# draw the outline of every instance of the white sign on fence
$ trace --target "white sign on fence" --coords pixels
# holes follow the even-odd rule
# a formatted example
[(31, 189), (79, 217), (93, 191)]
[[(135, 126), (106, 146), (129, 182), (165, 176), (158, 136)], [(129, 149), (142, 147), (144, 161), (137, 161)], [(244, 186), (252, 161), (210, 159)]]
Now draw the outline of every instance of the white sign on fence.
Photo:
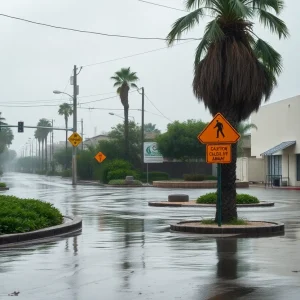
[(144, 142), (144, 163), (163, 163), (163, 157), (161, 153), (159, 151), (156, 142)]

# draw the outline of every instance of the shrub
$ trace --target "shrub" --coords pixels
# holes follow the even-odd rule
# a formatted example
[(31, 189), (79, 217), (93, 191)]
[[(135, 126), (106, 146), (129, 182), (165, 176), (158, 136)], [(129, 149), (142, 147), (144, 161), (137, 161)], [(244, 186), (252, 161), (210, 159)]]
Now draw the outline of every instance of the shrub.
[(136, 179), (138, 177), (137, 172), (133, 171), (134, 170), (122, 169), (116, 169), (118, 170), (109, 171), (107, 175), (107, 178), (110, 182), (110, 180), (125, 179), (127, 175), (128, 176), (132, 176)]
[(217, 177), (212, 175), (205, 175), (205, 179), (203, 180), (217, 180)]
[(130, 183), (125, 183), (127, 182), (123, 179), (119, 179), (117, 180), (110, 180), (108, 184), (111, 185), (118, 185), (122, 186), (122, 185), (126, 186), (135, 185), (142, 186), (142, 182), (138, 180), (134, 180), (133, 182), (129, 184)]
[(72, 177), (72, 170), (70, 169), (66, 169), (68, 170), (64, 170), (60, 173), (61, 175), (61, 176), (66, 178), (67, 177)]
[(0, 188), (5, 188), (6, 186), (6, 184), (2, 182), (0, 182)]
[[(155, 181), (165, 180), (169, 180), (169, 174), (165, 172), (148, 172), (148, 181), (152, 182)], [(144, 171), (141, 175), (141, 180), (145, 182), (147, 181), (147, 173), (145, 172)]]
[(37, 200), (31, 199), (22, 199), (12, 196), (0, 195), (0, 234), (6, 234), (27, 232), (44, 228), (61, 224), (63, 219), (61, 213), (49, 203)]
[(200, 174), (184, 174), (183, 177), (184, 180), (187, 181), (201, 181), (205, 180), (205, 176)]
[[(128, 175), (123, 176), (125, 173), (125, 171), (134, 171), (132, 170), (132, 166), (128, 161), (117, 159), (112, 161), (111, 161), (105, 165), (102, 175), (102, 179), (101, 177), (103, 183), (108, 183), (110, 179), (126, 179), (124, 178)], [(123, 173), (121, 175), (121, 172), (118, 174), (113, 175), (114, 173), (110, 176), (116, 176), (120, 178), (108, 178), (108, 174), (111, 172), (117, 171), (122, 170)], [(133, 176), (131, 175), (127, 174), (130, 176)]]
[[(259, 201), (257, 197), (251, 195), (245, 194), (237, 194), (236, 201), (237, 204), (254, 204), (259, 203)], [(199, 197), (196, 201), (197, 203), (204, 204), (216, 204), (217, 202), (217, 193), (215, 192), (211, 192), (213, 193), (208, 193)]]

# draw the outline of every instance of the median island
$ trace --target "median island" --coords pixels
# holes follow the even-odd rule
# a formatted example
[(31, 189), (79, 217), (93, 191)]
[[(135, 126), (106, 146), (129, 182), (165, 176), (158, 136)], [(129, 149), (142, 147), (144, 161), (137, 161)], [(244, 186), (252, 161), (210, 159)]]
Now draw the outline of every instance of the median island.
[(52, 204), (33, 199), (23, 199), (12, 196), (0, 195), (0, 235), (12, 234), (19, 233), (24, 233), (54, 226), (62, 224), (63, 220), (63, 217), (59, 210), (55, 208)]

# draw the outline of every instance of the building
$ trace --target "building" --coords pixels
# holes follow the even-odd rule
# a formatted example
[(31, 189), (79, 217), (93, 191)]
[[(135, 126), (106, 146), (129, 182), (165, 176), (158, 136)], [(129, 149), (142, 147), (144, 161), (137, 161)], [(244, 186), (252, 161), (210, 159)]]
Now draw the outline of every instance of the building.
[(84, 140), (83, 145), (84, 149), (86, 149), (90, 146), (95, 146), (101, 141), (105, 140), (109, 140), (110, 138), (106, 135), (100, 134), (102, 135), (93, 136), (95, 137), (88, 138)]
[(300, 95), (290, 98), (266, 105), (261, 107), (258, 112), (253, 114), (250, 121), (255, 124), (258, 129), (251, 132), (251, 156), (263, 159), (264, 163), (265, 181), (267, 184), (278, 185), (300, 186), (300, 120), (299, 116), (300, 108)]

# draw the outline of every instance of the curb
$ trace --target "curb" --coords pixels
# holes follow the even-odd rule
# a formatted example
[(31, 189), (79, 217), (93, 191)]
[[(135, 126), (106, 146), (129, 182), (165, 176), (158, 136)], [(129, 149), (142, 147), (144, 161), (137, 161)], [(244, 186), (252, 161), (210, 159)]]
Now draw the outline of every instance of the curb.
[[(191, 189), (195, 188), (200, 189), (208, 189), (217, 188), (217, 181), (153, 181), (153, 186), (159, 188), (172, 188)], [(236, 188), (249, 188), (249, 182), (245, 182), (237, 181), (236, 184)]]
[[(207, 207), (211, 208), (210, 207), (214, 208), (217, 206), (214, 204), (187, 204), (190, 202), (185, 203), (177, 202), (148, 202), (148, 206), (159, 207), (183, 207), (187, 208), (189, 207), (193, 208), (198, 207), (203, 207), (203, 208)], [(237, 204), (236, 207), (241, 208), (262, 207), (272, 207), (276, 204), (273, 202), (264, 202), (262, 201), (258, 204)]]
[(0, 187), (0, 191), (4, 191), (9, 190), (9, 187)]
[[(10, 234), (0, 235), (0, 248), (4, 247), (8, 247), (12, 244), (16, 244), (31, 241), (36, 241), (40, 239), (50, 238), (67, 235), (71, 233), (75, 233), (81, 231), (82, 227), (82, 219), (79, 217), (74, 217), (64, 216), (64, 223), (60, 225), (50, 227), (34, 231), (23, 233)], [(40, 241), (43, 242), (45, 241)]]
[[(234, 234), (240, 237), (258, 237), (280, 235), (284, 235), (284, 223), (266, 222), (263, 223), (272, 224), (272, 226), (247, 227), (243, 226), (227, 227), (202, 227), (190, 226), (187, 224), (195, 222), (200, 222), (199, 220), (193, 221), (182, 221), (178, 223), (170, 225), (171, 231), (178, 232), (184, 232), (189, 233), (217, 235), (218, 234)], [(253, 222), (262, 222), (260, 221), (250, 221)]]

